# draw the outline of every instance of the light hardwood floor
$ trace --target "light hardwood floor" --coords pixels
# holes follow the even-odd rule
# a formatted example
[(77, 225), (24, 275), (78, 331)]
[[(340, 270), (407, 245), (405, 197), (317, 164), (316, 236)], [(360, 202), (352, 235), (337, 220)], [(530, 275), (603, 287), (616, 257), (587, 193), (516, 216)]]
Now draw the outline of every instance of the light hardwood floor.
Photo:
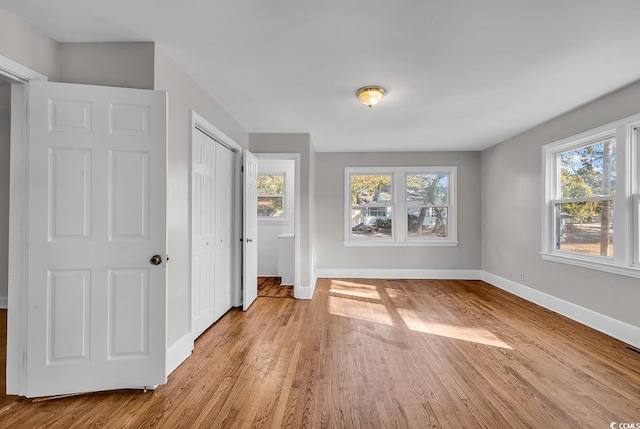
[(258, 277), (257, 285), (258, 289), (258, 297), (286, 298), (294, 298), (293, 286), (285, 286), (280, 284), (282, 278), (278, 277)]
[[(150, 393), (123, 391), (92, 394), (37, 403), (12, 396), (0, 396), (0, 427), (17, 428), (126, 428), (206, 428), (279, 427), (304, 428), (609, 428), (610, 422), (640, 422), (640, 355), (626, 349), (623, 343), (478, 281), (402, 280), (319, 280), (313, 301), (259, 298), (246, 313), (233, 309), (197, 340), (193, 355), (170, 376), (167, 384)], [(7, 329), (3, 316), (0, 329)], [(4, 339), (0, 349), (4, 358)]]

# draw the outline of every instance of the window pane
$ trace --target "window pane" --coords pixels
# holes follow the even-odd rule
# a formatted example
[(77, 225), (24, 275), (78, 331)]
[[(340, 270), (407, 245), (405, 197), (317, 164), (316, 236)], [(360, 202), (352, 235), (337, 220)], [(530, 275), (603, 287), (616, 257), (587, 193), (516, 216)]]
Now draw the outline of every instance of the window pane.
[(283, 195), (284, 185), (284, 174), (258, 174), (257, 191), (257, 195), (266, 195), (270, 196), (277, 195)]
[(406, 176), (406, 198), (408, 202), (414, 202), (423, 205), (444, 205), (448, 204), (448, 175), (435, 173), (437, 174), (414, 174)]
[(613, 257), (613, 201), (593, 201), (580, 203), (556, 203), (557, 230), (556, 235), (556, 249), (565, 251), (593, 255)]
[(448, 233), (448, 208), (424, 207), (412, 207), (407, 210), (408, 218), (408, 237), (447, 237)]
[(283, 217), (283, 197), (258, 197), (257, 208), (259, 218), (260, 217)]
[(352, 207), (351, 213), (352, 227), (352, 236), (357, 237), (392, 237), (392, 218), (391, 207), (383, 207), (379, 206), (373, 207)]
[(391, 202), (392, 196), (391, 183), (392, 179), (392, 175), (351, 175), (351, 203), (354, 205), (362, 205), (367, 204)]
[(615, 194), (616, 170), (616, 144), (615, 139), (606, 139), (608, 140), (560, 153), (559, 155), (561, 198), (577, 198)]

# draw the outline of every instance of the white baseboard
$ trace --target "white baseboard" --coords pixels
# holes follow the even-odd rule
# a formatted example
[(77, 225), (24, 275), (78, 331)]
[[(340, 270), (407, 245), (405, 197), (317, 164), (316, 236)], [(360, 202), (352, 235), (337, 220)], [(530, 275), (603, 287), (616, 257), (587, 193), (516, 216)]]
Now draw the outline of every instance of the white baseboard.
[(194, 342), (191, 333), (188, 333), (169, 347), (167, 351), (166, 362), (166, 375), (168, 376), (181, 364), (190, 356), (194, 348)]
[(314, 287), (310, 286), (299, 286), (297, 292), (298, 292), (295, 297), (297, 299), (312, 299), (315, 288), (315, 284), (314, 282)]
[(482, 280), (494, 286), (555, 312), (631, 345), (640, 348), (640, 328), (558, 298), (485, 271), (482, 271)]
[(8, 309), (8, 297), (6, 296), (0, 296), (0, 309)]
[(448, 279), (471, 280), (481, 280), (481, 270), (442, 270), (436, 269), (432, 270), (428, 269), (362, 269), (340, 268), (317, 268), (316, 272), (317, 278), (370, 278), (393, 279)]

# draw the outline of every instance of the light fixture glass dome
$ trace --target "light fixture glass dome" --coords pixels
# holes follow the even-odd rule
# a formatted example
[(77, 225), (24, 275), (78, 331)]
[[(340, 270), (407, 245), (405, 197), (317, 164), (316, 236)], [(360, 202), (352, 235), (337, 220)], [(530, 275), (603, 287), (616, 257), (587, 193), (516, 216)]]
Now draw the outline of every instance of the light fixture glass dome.
[(379, 102), (385, 94), (385, 90), (381, 87), (377, 86), (367, 86), (359, 89), (356, 93), (357, 96), (362, 103), (371, 107)]

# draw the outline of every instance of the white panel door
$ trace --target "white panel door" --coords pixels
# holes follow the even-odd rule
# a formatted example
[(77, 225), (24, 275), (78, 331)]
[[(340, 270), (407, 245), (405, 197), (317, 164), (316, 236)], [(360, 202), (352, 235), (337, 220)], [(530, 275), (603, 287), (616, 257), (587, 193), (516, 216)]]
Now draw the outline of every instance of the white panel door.
[(247, 310), (257, 297), (257, 189), (257, 158), (245, 148), (243, 162), (243, 272), (242, 286), (243, 292), (243, 310)]
[(214, 320), (218, 319), (228, 311), (232, 306), (233, 238), (233, 214), (234, 210), (233, 185), (235, 158), (235, 153), (221, 144), (216, 144), (216, 170), (215, 179), (216, 187), (215, 214), (215, 259), (216, 267), (214, 277)]
[(204, 332), (214, 321), (214, 298), (213, 287), (215, 266), (214, 262), (215, 244), (214, 229), (215, 179), (215, 157), (217, 143), (209, 136), (194, 128), (192, 147), (192, 289), (192, 332), (194, 339)]
[(29, 125), (28, 169), (29, 247), (28, 251), (26, 396), (32, 397), (91, 391), (151, 386), (165, 383), (166, 323), (166, 266), (164, 262), (166, 251), (166, 149), (166, 96), (164, 92), (41, 82), (29, 83), (28, 115)]

